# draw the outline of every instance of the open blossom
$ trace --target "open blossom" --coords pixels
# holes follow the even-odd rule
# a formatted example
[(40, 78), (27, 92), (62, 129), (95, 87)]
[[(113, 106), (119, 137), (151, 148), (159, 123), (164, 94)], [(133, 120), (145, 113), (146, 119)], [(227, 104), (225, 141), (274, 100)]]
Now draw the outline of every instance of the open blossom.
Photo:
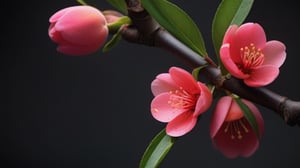
[(266, 41), (266, 35), (263, 29), (259, 24), (255, 23), (245, 23), (239, 27), (235, 25), (230, 26), (224, 36), (223, 43), (220, 50), (220, 57), (225, 67), (234, 77), (238, 78), (243, 79), (245, 83), (249, 86), (255, 87), (264, 86), (271, 83), (275, 80), (279, 73), (279, 69), (285, 60), (286, 56), (285, 45), (278, 41), (274, 40), (270, 41)]
[(257, 123), (259, 135), (258, 136), (248, 121), (245, 117), (241, 109), (232, 97), (228, 96), (223, 96), (225, 97), (220, 98), (215, 107), (214, 111), (210, 125), (210, 135), (212, 139), (214, 146), (229, 158), (234, 158), (239, 156), (248, 157), (252, 155), (257, 149), (259, 145), (259, 141), (262, 135), (264, 128), (264, 122), (262, 117), (259, 111), (254, 104), (241, 98), (242, 102), (246, 104), (253, 113)]
[(51, 39), (58, 44), (57, 50), (62, 53), (68, 55), (72, 55), (77, 56), (90, 54), (96, 52), (104, 43), (108, 35), (108, 29), (106, 20), (103, 14), (97, 9), (93, 7), (89, 6), (74, 6), (65, 8), (58, 11), (53, 15), (49, 18), (50, 26), (48, 32)]
[(155, 97), (152, 101), (151, 106), (151, 110), (153, 117), (159, 121), (168, 123), (166, 129), (166, 133), (171, 136), (176, 137), (181, 136), (189, 132), (193, 129), (196, 124), (199, 115), (206, 111), (210, 106), (212, 102), (212, 96), (210, 91), (204, 83), (198, 82), (193, 78), (191, 74), (184, 70), (180, 68), (176, 67), (171, 67), (168, 73), (159, 74), (156, 78), (151, 85), (152, 92)]

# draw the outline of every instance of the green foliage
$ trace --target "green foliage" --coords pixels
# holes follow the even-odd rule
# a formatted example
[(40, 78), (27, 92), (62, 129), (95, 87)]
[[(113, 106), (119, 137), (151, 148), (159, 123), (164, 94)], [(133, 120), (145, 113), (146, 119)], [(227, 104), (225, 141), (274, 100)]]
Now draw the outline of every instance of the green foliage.
[[(121, 31), (118, 31), (118, 32), (114, 34), (110, 40), (105, 44), (102, 50), (104, 52), (106, 52), (110, 50), (117, 45), (122, 38)], [(119, 30), (121, 30), (120, 28)]]
[(259, 131), (257, 122), (255, 117), (253, 113), (249, 107), (244, 103), (242, 102), (240, 98), (236, 97), (234, 99), (238, 104), (242, 110), (246, 119), (247, 119), (250, 124), (254, 130), (257, 136), (258, 138), (259, 136)]
[(103, 52), (107, 52), (108, 51), (117, 45), (118, 43), (122, 38), (121, 30), (123, 25), (129, 25), (131, 24), (131, 20), (128, 16), (124, 16), (122, 17), (121, 17), (116, 21), (112, 23), (108, 24), (109, 32), (110, 34), (114, 34), (110, 40), (105, 44), (102, 50)]
[(215, 14), (212, 25), (212, 38), (216, 54), (218, 58), (219, 64), (223, 69), (223, 66), (219, 58), (219, 51), (222, 44), (223, 38), (225, 33), (229, 26), (234, 24), (239, 25), (243, 23), (249, 12), (252, 6), (254, 0), (222, 0), (222, 1), (219, 5)]
[(117, 9), (124, 13), (125, 14), (127, 14), (127, 6), (125, 2), (125, 0), (107, 0), (109, 3)]
[(194, 69), (193, 68), (192, 75), (196, 81), (197, 79), (198, 81), (198, 78), (200, 70), (201, 70), (208, 65), (205, 65), (203, 66), (198, 67)]
[(107, 25), (109, 29), (109, 33), (112, 34), (116, 33), (123, 25), (130, 25), (131, 23), (131, 19), (127, 16), (124, 16), (120, 17), (117, 21), (110, 23)]
[(155, 20), (163, 27), (173, 35), (179, 40), (189, 47), (194, 51), (202, 56), (207, 55), (205, 45), (200, 31), (197, 26), (191, 18), (180, 8), (174, 4), (166, 0), (142, 0), (142, 5)]
[(78, 3), (82, 5), (89, 5), (83, 0), (77, 0)]
[(154, 168), (158, 167), (161, 162), (169, 151), (173, 145), (175, 141), (175, 138), (171, 137), (166, 134), (165, 129), (164, 129), (158, 133), (151, 142), (147, 148), (140, 162), (139, 168)]

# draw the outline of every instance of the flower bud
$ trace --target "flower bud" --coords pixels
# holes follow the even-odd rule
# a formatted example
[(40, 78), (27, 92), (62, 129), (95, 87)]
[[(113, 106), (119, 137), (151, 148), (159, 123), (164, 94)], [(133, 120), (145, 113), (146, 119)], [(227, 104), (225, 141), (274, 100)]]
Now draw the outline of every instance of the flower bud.
[(52, 40), (58, 44), (57, 51), (67, 55), (78, 56), (91, 54), (97, 51), (104, 43), (108, 35), (108, 29), (106, 20), (103, 14), (97, 9), (93, 7), (89, 6), (73, 6), (58, 10), (55, 14), (51, 16), (49, 20), (50, 24), (48, 32), (49, 36)]
[(105, 17), (108, 24), (111, 23), (113, 23), (117, 21), (122, 17), (124, 16), (124, 15), (117, 11), (113, 10), (106, 10), (102, 12)]

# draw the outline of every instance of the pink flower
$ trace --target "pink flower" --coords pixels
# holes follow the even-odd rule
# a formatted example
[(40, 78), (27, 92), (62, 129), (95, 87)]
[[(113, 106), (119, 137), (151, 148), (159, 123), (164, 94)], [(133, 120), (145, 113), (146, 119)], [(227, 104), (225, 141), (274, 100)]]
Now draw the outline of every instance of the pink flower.
[(244, 116), (243, 112), (239, 106), (232, 97), (226, 96), (221, 98), (216, 104), (210, 125), (210, 135), (212, 139), (214, 146), (222, 152), (223, 154), (229, 158), (234, 158), (238, 156), (248, 157), (252, 155), (257, 149), (259, 145), (259, 140), (263, 132), (264, 128), (264, 124), (263, 119), (259, 111), (255, 106), (255, 105), (248, 101), (243, 99), (242, 100), (249, 108), (253, 113), (256, 119), (258, 125), (259, 133), (259, 138), (252, 127), (248, 121)]
[(180, 68), (175, 67), (171, 67), (168, 73), (159, 74), (153, 82), (152, 81), (151, 88), (153, 93), (155, 97), (152, 101), (151, 106), (151, 110), (153, 117), (159, 121), (168, 123), (166, 129), (166, 133), (171, 136), (176, 137), (181, 136), (191, 131), (194, 127), (197, 121), (199, 115), (201, 114), (209, 108), (212, 102), (212, 96), (210, 91), (204, 83), (198, 82), (193, 78), (191, 74), (184, 70)]
[(239, 27), (235, 25), (230, 26), (224, 36), (223, 43), (220, 50), (220, 57), (225, 67), (234, 77), (238, 78), (243, 79), (245, 83), (249, 86), (255, 87), (264, 86), (270, 83), (275, 80), (279, 73), (279, 68), (284, 62), (286, 57), (285, 46), (284, 44), (278, 41), (266, 41), (266, 35), (263, 29), (259, 24), (255, 23), (246, 23)]
[(51, 39), (58, 44), (57, 50), (62, 53), (68, 55), (72, 55), (77, 56), (90, 54), (96, 52), (104, 43), (108, 35), (108, 29), (106, 20), (103, 14), (97, 9), (93, 7), (89, 6), (74, 6), (60, 10), (50, 17), (50, 26), (48, 32)]

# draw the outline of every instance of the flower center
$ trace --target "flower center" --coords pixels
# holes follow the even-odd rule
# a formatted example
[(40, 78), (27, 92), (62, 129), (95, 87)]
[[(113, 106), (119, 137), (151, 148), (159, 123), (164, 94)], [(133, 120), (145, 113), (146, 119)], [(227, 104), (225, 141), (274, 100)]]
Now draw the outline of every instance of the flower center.
[(241, 119), (228, 122), (227, 121), (227, 125), (225, 127), (224, 132), (229, 134), (231, 139), (232, 139), (232, 140), (237, 138), (237, 139), (241, 140), (243, 137), (243, 135), (249, 132), (249, 129), (246, 127), (245, 122), (247, 122), (245, 118), (243, 118)]
[(258, 66), (262, 64), (264, 60), (264, 55), (261, 50), (260, 48), (256, 48), (254, 44), (252, 43), (251, 42), (250, 46), (245, 46), (244, 48), (240, 48), (240, 54), (242, 61), (242, 65), (240, 65), (240, 67), (244, 73), (250, 73), (250, 69), (251, 69)]
[(195, 107), (196, 101), (199, 96), (200, 95), (193, 95), (189, 93), (181, 87), (180, 88), (179, 90), (171, 91), (170, 92), (171, 95), (170, 96), (168, 103), (172, 108), (183, 109), (194, 109)]

